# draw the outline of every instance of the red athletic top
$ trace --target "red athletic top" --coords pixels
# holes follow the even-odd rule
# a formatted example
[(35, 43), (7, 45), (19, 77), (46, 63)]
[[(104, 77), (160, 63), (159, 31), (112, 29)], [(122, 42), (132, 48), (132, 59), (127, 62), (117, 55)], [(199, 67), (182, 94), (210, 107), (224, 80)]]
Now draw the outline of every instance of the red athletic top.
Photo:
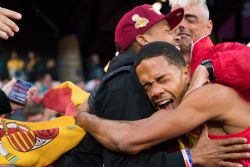
[(209, 37), (205, 37), (195, 42), (192, 51), (190, 66), (192, 75), (196, 68), (203, 60), (208, 59), (212, 60), (214, 72), (216, 79), (216, 83), (217, 83), (233, 88), (239, 92), (249, 103), (250, 101), (250, 67), (249, 63), (250, 57), (250, 47), (241, 44), (236, 42), (229, 42), (218, 44), (214, 46), (212, 42)]
[[(209, 135), (209, 138), (212, 139), (226, 139), (236, 137), (244, 137), (248, 139), (247, 143), (250, 144), (250, 127), (245, 130), (241, 132), (233, 134), (227, 135)], [(246, 159), (242, 159), (233, 161), (234, 162), (240, 163), (245, 167), (249, 167), (250, 165), (250, 158)]]

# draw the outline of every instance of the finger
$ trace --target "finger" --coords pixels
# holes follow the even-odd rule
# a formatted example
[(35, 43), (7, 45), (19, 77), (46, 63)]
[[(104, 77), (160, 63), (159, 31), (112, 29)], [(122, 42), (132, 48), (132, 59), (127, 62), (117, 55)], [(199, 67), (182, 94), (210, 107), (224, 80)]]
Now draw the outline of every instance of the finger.
[(242, 137), (236, 137), (238, 138), (235, 138), (225, 139), (215, 141), (219, 144), (218, 145), (224, 146), (228, 145), (241, 144), (247, 143), (247, 139)]
[(26, 100), (29, 102), (30, 101), (31, 101), (33, 95), (36, 93), (37, 89), (36, 87), (31, 87), (27, 92)]
[(243, 167), (243, 165), (238, 163), (229, 162), (223, 161), (219, 162), (218, 161), (218, 166), (221, 167)]
[(6, 25), (1, 22), (0, 23), (1, 31), (3, 31), (8, 34), (8, 35), (12, 37), (13, 35), (14, 37), (14, 33), (10, 27)]
[(12, 102), (10, 102), (12, 111), (19, 110), (17, 109), (22, 109), (24, 107), (22, 106)]
[(15, 11), (0, 7), (0, 14), (1, 14), (7, 17), (14, 19), (21, 19), (22, 17), (22, 15), (20, 13), (16, 12)]
[(33, 96), (37, 91), (38, 90), (37, 87), (34, 86), (32, 87), (27, 91), (27, 95)]
[(241, 145), (237, 145), (227, 146), (223, 148), (223, 151), (227, 153), (233, 152), (246, 151), (250, 149), (250, 144), (239, 144)]
[(10, 82), (9, 81), (10, 85), (14, 86), (14, 85), (16, 82), (17, 81), (15, 77), (12, 77), (11, 81)]
[(240, 153), (233, 153), (223, 154), (220, 156), (224, 158), (222, 159), (233, 160), (238, 159), (242, 159), (249, 158), (250, 157), (250, 153), (248, 152), (242, 152)]
[(1, 22), (13, 30), (13, 31), (18, 32), (19, 30), (19, 28), (14, 21), (13, 21), (7, 17), (2, 15), (0, 15), (0, 22)]
[(0, 38), (3, 39), (7, 40), (9, 37), (6, 32), (0, 30)]

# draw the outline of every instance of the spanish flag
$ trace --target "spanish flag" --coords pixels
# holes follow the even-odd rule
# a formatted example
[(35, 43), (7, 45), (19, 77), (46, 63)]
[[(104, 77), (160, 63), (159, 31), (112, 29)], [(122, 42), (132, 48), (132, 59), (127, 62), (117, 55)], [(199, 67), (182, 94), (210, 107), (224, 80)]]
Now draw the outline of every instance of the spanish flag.
[(50, 121), (36, 123), (15, 121), (6, 119), (0, 118), (0, 135), (1, 139), (0, 146), (0, 164), (3, 165), (29, 166), (35, 167), (39, 167), (46, 166), (52, 163), (57, 159), (64, 153), (71, 149), (79, 143), (85, 135), (85, 131), (81, 128), (75, 125), (75, 118), (68, 116), (63, 116)]
[(75, 116), (76, 110), (76, 106), (81, 104), (84, 103), (89, 96), (89, 93), (76, 86), (76, 85), (69, 81), (67, 81), (63, 83), (54, 88), (49, 90), (44, 96), (42, 100), (42, 102), (45, 107), (64, 114), (70, 116)]
[[(22, 166), (39, 167), (51, 165), (56, 160), (64, 153), (68, 151), (78, 144), (81, 141), (85, 134), (84, 130), (75, 124), (75, 119), (71, 116), (63, 116), (53, 120), (38, 123), (24, 122), (17, 121), (0, 118), (0, 165), (11, 165)], [(70, 82), (65, 82), (58, 86), (48, 91), (43, 99), (43, 103), (46, 107), (65, 114), (66, 115), (75, 115), (76, 110), (76, 106), (85, 102), (89, 96), (89, 94), (72, 83)]]

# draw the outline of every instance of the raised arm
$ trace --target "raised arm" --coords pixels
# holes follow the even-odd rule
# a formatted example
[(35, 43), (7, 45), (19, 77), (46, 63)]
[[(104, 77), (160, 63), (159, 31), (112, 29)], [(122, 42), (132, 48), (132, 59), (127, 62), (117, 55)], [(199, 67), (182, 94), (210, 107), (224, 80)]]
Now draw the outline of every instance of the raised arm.
[(185, 97), (179, 107), (170, 112), (166, 111), (160, 111), (148, 118), (137, 121), (112, 121), (100, 118), (83, 112), (78, 117), (78, 121), (79, 125), (92, 134), (97, 140), (110, 149), (114, 150), (123, 151), (129, 150), (129, 153), (135, 153), (166, 140), (179, 136), (195, 128), (210, 119), (218, 119), (222, 110), (225, 115), (229, 108), (232, 108), (233, 102), (229, 103), (226, 99), (231, 99), (234, 97), (226, 98), (228, 90), (232, 91), (231, 89), (215, 84), (211, 85), (208, 85), (194, 91)]

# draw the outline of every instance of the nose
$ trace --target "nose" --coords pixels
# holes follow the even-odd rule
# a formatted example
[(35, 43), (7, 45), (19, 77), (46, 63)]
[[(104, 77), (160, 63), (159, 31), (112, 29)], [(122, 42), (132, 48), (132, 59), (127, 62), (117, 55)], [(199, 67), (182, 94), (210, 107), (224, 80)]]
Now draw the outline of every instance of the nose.
[(184, 17), (183, 19), (176, 28), (177, 30), (176, 31), (177, 33), (184, 30), (185, 28), (186, 30), (186, 22)]
[(150, 91), (150, 95), (149, 93), (150, 96), (150, 99), (155, 100), (159, 99), (163, 93), (164, 91), (162, 87), (159, 85), (156, 84), (152, 85), (152, 87)]

